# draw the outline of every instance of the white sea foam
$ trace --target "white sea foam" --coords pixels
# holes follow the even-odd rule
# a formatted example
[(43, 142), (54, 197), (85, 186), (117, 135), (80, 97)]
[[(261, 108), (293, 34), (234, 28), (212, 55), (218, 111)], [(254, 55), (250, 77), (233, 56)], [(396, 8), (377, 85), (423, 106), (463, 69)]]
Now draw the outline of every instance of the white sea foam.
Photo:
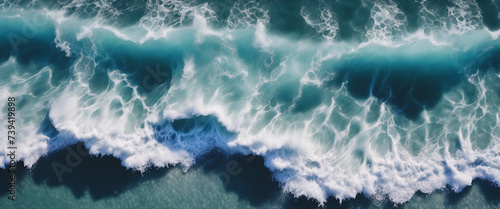
[(494, 31), (489, 31), (488, 29), (488, 31), (490, 34), (493, 40), (497, 40), (500, 35), (500, 30)]
[(389, 46), (394, 44), (398, 41), (407, 34), (406, 27), (407, 21), (406, 17), (393, 1), (388, 1), (386, 2), (375, 2), (371, 10), (371, 18), (373, 22), (371, 29), (367, 28), (366, 31), (367, 31), (366, 35), (370, 43), (371, 42), (377, 43)]
[[(454, 0), (451, 5), (444, 7), (440, 4), (437, 4), (433, 2), (422, 1), (419, 13), (419, 28), (424, 29), (428, 33), (462, 34), (482, 27), (482, 17), (479, 11), (480, 11), (476, 2), (465, 0)], [(446, 9), (446, 15), (444, 15), (443, 9)]]
[(269, 16), (268, 12), (265, 7), (264, 7), (255, 1), (251, 0), (252, 1), (236, 1), (230, 10), (229, 16), (227, 19), (227, 23), (230, 28), (246, 28), (257, 25), (259, 23), (265, 23), (269, 22)]
[[(307, 24), (312, 26), (320, 34), (328, 41), (333, 42), (336, 36), (339, 29), (338, 21), (335, 14), (331, 10), (328, 5), (320, 5), (320, 9), (319, 13), (316, 11), (310, 11), (304, 7), (302, 7), (300, 12), (302, 17), (303, 17)], [(318, 13), (318, 17), (314, 16)]]

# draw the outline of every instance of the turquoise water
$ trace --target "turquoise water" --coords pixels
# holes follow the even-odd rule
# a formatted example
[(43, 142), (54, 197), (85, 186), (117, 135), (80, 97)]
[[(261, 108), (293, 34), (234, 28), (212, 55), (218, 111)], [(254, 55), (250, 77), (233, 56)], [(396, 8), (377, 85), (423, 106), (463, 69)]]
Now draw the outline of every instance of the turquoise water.
[[(37, 1), (0, 1), (0, 101), (15, 97), (16, 159), (20, 161), (19, 197), (27, 207), (34, 201), (54, 206), (53, 199), (27, 196), (50, 193), (63, 199), (59, 204), (87, 201), (73, 206), (117, 207), (121, 204), (166, 204), (170, 207), (246, 207), (299, 207), (303, 206), (382, 207), (400, 204), (404, 207), (460, 207), (472, 204), (487, 207), (498, 207), (497, 193), (500, 182), (500, 37), (499, 3), (495, 1), (448, 0), (359, 1), (175, 1)], [(81, 142), (91, 156), (78, 163), (53, 164), (67, 159), (64, 148)], [(6, 139), (0, 149), (0, 164), (4, 173), (9, 163), (9, 143)], [(6, 123), (0, 131), (0, 135), (7, 136), (9, 127)], [(7, 109), (9, 102), (0, 102), (0, 109)], [(257, 156), (250, 163), (241, 156)], [(252, 164), (241, 170), (242, 160)], [(7, 114), (0, 115), (7, 122)]]

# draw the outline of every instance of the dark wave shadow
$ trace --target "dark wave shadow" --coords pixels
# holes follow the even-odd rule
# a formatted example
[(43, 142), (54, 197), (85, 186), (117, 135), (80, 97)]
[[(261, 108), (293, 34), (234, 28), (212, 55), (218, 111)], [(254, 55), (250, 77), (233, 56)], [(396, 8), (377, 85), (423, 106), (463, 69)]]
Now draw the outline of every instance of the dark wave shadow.
[[(109, 156), (90, 156), (81, 142), (75, 145), (70, 146), (41, 158), (31, 170), (25, 168), (22, 162), (19, 162), (17, 173), (18, 181), (22, 181), (25, 177), (32, 178), (36, 184), (44, 184), (50, 187), (64, 186), (70, 189), (76, 198), (81, 198), (87, 191), (94, 201), (106, 198), (117, 197), (126, 191), (132, 189), (142, 183), (161, 178), (169, 174), (170, 168), (152, 168), (143, 173), (122, 167), (120, 159)], [(230, 155), (215, 149), (199, 158), (197, 164), (191, 169), (202, 169), (206, 174), (218, 175), (226, 191), (237, 194), (239, 198), (246, 200), (253, 206), (258, 208), (269, 202), (278, 201), (283, 208), (291, 209), (306, 208), (366, 208), (374, 206), (378, 208), (405, 208), (405, 204), (396, 205), (388, 200), (378, 201), (360, 194), (354, 199), (340, 201), (336, 198), (330, 197), (324, 206), (318, 206), (318, 202), (303, 196), (295, 198), (289, 193), (284, 194), (278, 182), (274, 181), (272, 174), (264, 165), (264, 158), (257, 156)], [(474, 180), (473, 184), (478, 186), (489, 205), (500, 206), (500, 187), (495, 187), (490, 181)], [(470, 193), (471, 185), (459, 193), (454, 193), (450, 188), (436, 191), (432, 194), (424, 194), (419, 192), (414, 195), (425, 199), (436, 193), (446, 193), (446, 207), (452, 207)], [(54, 169), (54, 163), (59, 163), (70, 168), (72, 172), (67, 172), (62, 175), (62, 181), (60, 181)], [(0, 184), (0, 196), (7, 196), (6, 184)], [(7, 179), (9, 174), (3, 168), (0, 172), (0, 179)], [(75, 163), (79, 161), (74, 168), (71, 163)], [(75, 153), (82, 159), (77, 160)]]
[(226, 191), (238, 194), (239, 198), (249, 201), (253, 206), (258, 207), (265, 203), (272, 201), (280, 197), (282, 191), (278, 182), (274, 181), (271, 171), (266, 167), (264, 165), (264, 159), (259, 156), (249, 155), (251, 156), (236, 155), (228, 156), (221, 152), (215, 150), (205, 155), (200, 165), (206, 173), (218, 175), (225, 186)]
[[(25, 168), (23, 163), (19, 162), (16, 174), (19, 182), (28, 176), (38, 185), (42, 184), (52, 187), (64, 186), (71, 190), (75, 198), (82, 198), (87, 192), (95, 202), (100, 199), (116, 197), (128, 190), (132, 189), (142, 183), (164, 177), (172, 169), (166, 168), (151, 168), (143, 173), (122, 167), (121, 160), (110, 156), (91, 156), (82, 143), (75, 144), (41, 158), (32, 169)], [(192, 169), (202, 169), (205, 173), (219, 176), (228, 192), (233, 192), (256, 206), (276, 198), (282, 193), (278, 183), (273, 181), (271, 172), (265, 167), (262, 157), (235, 155), (230, 156), (218, 150), (213, 150), (207, 154), (201, 157)], [(0, 179), (8, 179), (10, 175), (7, 171), (2, 169), (0, 173)], [(2, 183), (0, 196), (7, 195), (7, 185)], [(238, 173), (232, 172), (235, 168)]]
[(16, 188), (16, 192), (18, 188), (18, 182), (22, 181), (27, 177), (26, 175), (28, 171), (25, 167), (23, 162), (21, 161), (16, 163), (15, 173), (11, 173), (6, 169), (1, 169), (0, 167), (0, 198), (4, 198), (7, 199), (7, 197), (11, 195), (10, 194), (9, 188), (10, 186), (7, 182), (11, 179), (11, 175), (14, 174), (15, 176)]
[(90, 156), (87, 150), (84, 147), (82, 143), (70, 146), (51, 154), (39, 160), (31, 171), (33, 180), (37, 184), (45, 184), (52, 187), (63, 186), (70, 188), (76, 198), (82, 198), (87, 190), (94, 200), (98, 200), (103, 198), (116, 197), (125, 191), (134, 187), (143, 182), (163, 177), (168, 173), (169, 169), (163, 168), (152, 168), (143, 173), (126, 168), (121, 165), (121, 160), (110, 156)]
[[(64, 186), (70, 189), (76, 198), (82, 198), (87, 191), (94, 201), (106, 198), (116, 197), (144, 182), (161, 178), (168, 174), (171, 169), (167, 168), (151, 168), (143, 173), (126, 168), (121, 165), (121, 160), (111, 156), (91, 156), (81, 141), (79, 144), (69, 146), (39, 159), (32, 169), (26, 169), (22, 161), (18, 163), (16, 175), (19, 182), (29, 175), (37, 185), (44, 184), (50, 187)], [(219, 176), (227, 191), (233, 192), (257, 206), (265, 202), (275, 199), (282, 193), (278, 183), (273, 181), (271, 172), (265, 167), (262, 157), (235, 155), (230, 156), (218, 150), (214, 150), (199, 158), (196, 166), (190, 169), (202, 169), (205, 173)], [(8, 179), (10, 175), (7, 171), (2, 169), (0, 173), (0, 179)], [(7, 185), (2, 183), (0, 196), (7, 195)], [(227, 170), (228, 166), (242, 172), (230, 172), (234, 169)]]

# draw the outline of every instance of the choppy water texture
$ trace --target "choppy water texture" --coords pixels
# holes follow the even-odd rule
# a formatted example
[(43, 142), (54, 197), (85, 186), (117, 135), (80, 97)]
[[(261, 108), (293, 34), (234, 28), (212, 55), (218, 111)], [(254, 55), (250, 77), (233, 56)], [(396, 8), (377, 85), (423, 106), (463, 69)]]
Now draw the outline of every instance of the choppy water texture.
[[(27, 167), (32, 167), (42, 156), (81, 141), (92, 155), (111, 155), (120, 159), (123, 166), (142, 171), (148, 168), (175, 165), (188, 169), (215, 148), (230, 154), (259, 155), (283, 190), (297, 196), (304, 196), (325, 203), (329, 196), (344, 200), (361, 194), (377, 199), (387, 199), (396, 203), (405, 203), (418, 192), (427, 193), (447, 187), (459, 192), (477, 178), (500, 184), (500, 2), (484, 0), (328, 1), (153, 1), (48, 1), (1, 1), (0, 28), (0, 101), (15, 95), (17, 107), (17, 155)], [(7, 165), (7, 140), (0, 151), (1, 166)], [(6, 109), (6, 102), (1, 102), (0, 109)], [(5, 127), (0, 135), (7, 136)]]

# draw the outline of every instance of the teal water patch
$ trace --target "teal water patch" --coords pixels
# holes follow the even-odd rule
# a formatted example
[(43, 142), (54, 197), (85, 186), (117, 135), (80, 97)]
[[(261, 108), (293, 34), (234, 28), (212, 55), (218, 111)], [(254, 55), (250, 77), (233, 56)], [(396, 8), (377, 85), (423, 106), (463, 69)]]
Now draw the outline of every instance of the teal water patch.
[(356, 97), (365, 99), (371, 96), (375, 97), (394, 106), (397, 111), (408, 117), (414, 119), (420, 116), (420, 112), (427, 108), (429, 109), (435, 106), (446, 92), (462, 81), (464, 77), (463, 72), (464, 65), (460, 66), (458, 62), (460, 55), (448, 50), (436, 48), (425, 53), (412, 53), (411, 50), (399, 49), (395, 52), (384, 52), (380, 49), (368, 49), (364, 52), (359, 52), (351, 59), (347, 58), (345, 62), (337, 69), (340, 69), (336, 77), (334, 82), (339, 83), (345, 82), (348, 90), (352, 94)]
[[(53, 42), (56, 36), (54, 26), (51, 20), (45, 16), (38, 13), (27, 14), (21, 18), (15, 16), (15, 13), (5, 13), (1, 20), (5, 23), (0, 30), (0, 36), (5, 37), (0, 40), (0, 63), (6, 62), (9, 58), (14, 57), (17, 64), (23, 66), (18, 68), (15, 73), (4, 73), (9, 76), (18, 75), (24, 77), (29, 77), (39, 72), (43, 67), (51, 67), (50, 85), (60, 85), (63, 80), (67, 80), (70, 76), (69, 67), (74, 63), (75, 59), (66, 56)], [(12, 14), (13, 17), (5, 17)]]

